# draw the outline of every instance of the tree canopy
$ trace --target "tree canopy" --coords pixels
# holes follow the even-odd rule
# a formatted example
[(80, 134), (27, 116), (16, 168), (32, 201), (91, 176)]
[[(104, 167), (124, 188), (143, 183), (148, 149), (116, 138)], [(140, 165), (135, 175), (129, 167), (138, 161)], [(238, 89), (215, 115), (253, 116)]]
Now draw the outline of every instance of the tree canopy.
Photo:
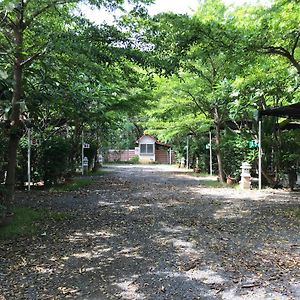
[[(152, 2), (133, 0), (134, 8), (113, 25), (96, 25), (73, 11), (81, 1), (71, 0), (34, 1), (30, 0), (1, 0), (0, 6), (0, 100), (1, 136), (4, 142), (1, 148), (1, 178), (6, 171), (6, 202), (11, 203), (17, 179), (24, 182), (26, 171), (26, 142), (25, 133), (30, 129), (35, 138), (41, 141), (40, 146), (33, 148), (36, 167), (36, 179), (53, 183), (60, 177), (75, 172), (81, 157), (80, 145), (83, 134), (93, 146), (89, 155), (95, 161), (98, 154), (114, 144), (120, 147), (128, 147), (144, 131), (154, 134), (163, 141), (173, 143), (179, 156), (186, 154), (184, 146), (187, 136), (191, 136), (193, 165), (200, 161), (202, 170), (207, 170), (207, 148), (209, 130), (213, 133), (214, 168), (222, 182), (226, 176), (237, 176), (241, 162), (247, 160), (256, 165), (257, 149), (248, 145), (257, 139), (257, 126), (253, 116), (258, 109), (299, 102), (300, 50), (299, 1), (273, 0), (269, 6), (255, 5), (228, 7), (221, 1), (204, 0), (192, 16), (167, 13), (150, 16), (144, 6)], [(285, 153), (284, 140), (298, 142), (295, 132), (284, 133), (279, 130), (281, 120), (267, 117), (264, 121), (264, 175), (273, 184), (286, 171), (282, 161), (297, 166), (297, 150)], [(51, 147), (61, 153), (66, 153), (63, 168), (52, 177), (45, 173), (45, 166), (41, 163), (48, 154)], [(89, 5), (111, 9), (122, 8), (124, 1), (89, 0)], [(123, 137), (121, 141), (116, 141), (116, 135)], [(68, 143), (57, 142), (63, 137)], [(60, 143), (63, 149), (54, 148)]]

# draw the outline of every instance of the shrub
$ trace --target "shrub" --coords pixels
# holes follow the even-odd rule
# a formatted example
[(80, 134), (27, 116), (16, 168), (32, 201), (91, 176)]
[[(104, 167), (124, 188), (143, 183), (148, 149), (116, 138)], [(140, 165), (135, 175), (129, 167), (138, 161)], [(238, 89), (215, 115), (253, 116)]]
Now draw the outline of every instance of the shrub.
[(10, 223), (5, 226), (0, 227), (0, 240), (12, 239), (18, 236), (30, 236), (38, 234), (43, 228), (42, 224), (46, 221), (55, 221), (57, 222), (69, 219), (73, 216), (64, 212), (53, 211), (46, 209), (36, 209), (21, 207), (13, 209), (14, 217)]
[(88, 186), (93, 182), (91, 178), (82, 178), (80, 179), (76, 179), (70, 182), (54, 186), (49, 189), (50, 192), (61, 192), (78, 190), (82, 188), (84, 188)]
[(139, 156), (136, 155), (134, 156), (131, 158), (130, 158), (129, 162), (133, 164), (138, 164), (139, 162)]
[(59, 183), (60, 179), (66, 177), (70, 172), (71, 166), (69, 162), (69, 157), (71, 149), (71, 145), (68, 139), (64, 138), (60, 136), (55, 136), (48, 140), (44, 141), (41, 145), (41, 162), (38, 167), (41, 167), (41, 171), (45, 185), (51, 185)]

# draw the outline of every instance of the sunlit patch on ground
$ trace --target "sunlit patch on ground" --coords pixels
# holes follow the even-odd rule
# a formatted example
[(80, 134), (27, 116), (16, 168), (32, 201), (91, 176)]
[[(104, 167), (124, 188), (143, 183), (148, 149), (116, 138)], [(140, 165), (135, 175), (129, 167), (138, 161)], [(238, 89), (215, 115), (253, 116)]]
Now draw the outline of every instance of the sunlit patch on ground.
[(236, 203), (232, 202), (234, 203), (228, 204), (223, 206), (214, 213), (214, 218), (218, 219), (222, 218), (229, 219), (237, 218), (241, 218), (245, 217), (251, 213), (251, 212), (249, 209), (245, 209), (241, 203)]
[(76, 232), (67, 238), (71, 242), (76, 242), (81, 240), (85, 240), (90, 237), (97, 238), (97, 237), (102, 238), (109, 238), (114, 236), (114, 234), (109, 231), (108, 231), (102, 230), (104, 231), (87, 232), (81, 233), (83, 232)]
[(134, 300), (132, 299), (140, 300), (147, 299), (143, 293), (138, 292), (139, 286), (131, 280), (127, 280), (119, 283), (114, 284), (122, 291), (119, 293), (119, 297), (121, 297), (121, 299), (128, 300)]

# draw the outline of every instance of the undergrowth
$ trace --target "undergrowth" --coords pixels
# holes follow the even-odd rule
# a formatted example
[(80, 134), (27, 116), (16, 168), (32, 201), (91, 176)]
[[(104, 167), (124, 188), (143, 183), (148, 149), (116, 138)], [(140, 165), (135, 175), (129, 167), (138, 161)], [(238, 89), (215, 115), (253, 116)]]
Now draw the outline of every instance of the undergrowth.
[(10, 239), (14, 238), (18, 236), (31, 236), (37, 234), (40, 230), (40, 222), (47, 220), (57, 221), (57, 222), (71, 218), (70, 215), (64, 212), (53, 211), (46, 209), (36, 209), (20, 207), (14, 209), (13, 210), (13, 216), (12, 220), (8, 225), (4, 225), (0, 227), (0, 239)]
[(92, 182), (93, 180), (90, 178), (79, 178), (81, 179), (77, 179), (70, 181), (72, 182), (67, 182), (62, 184), (56, 185), (50, 188), (49, 187), (49, 192), (62, 192), (78, 190), (78, 189), (89, 186)]

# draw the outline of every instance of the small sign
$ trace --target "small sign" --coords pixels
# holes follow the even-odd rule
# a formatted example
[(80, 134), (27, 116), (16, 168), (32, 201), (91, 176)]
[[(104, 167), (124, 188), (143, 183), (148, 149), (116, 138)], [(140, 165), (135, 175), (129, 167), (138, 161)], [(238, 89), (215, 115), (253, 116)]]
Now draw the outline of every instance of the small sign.
[(89, 149), (90, 148), (90, 144), (86, 143), (84, 143), (83, 146), (84, 149)]
[(83, 167), (88, 167), (88, 158), (86, 157), (84, 157), (82, 163)]
[(31, 141), (31, 145), (39, 145), (40, 144), (38, 139), (32, 139)]
[(248, 148), (251, 149), (255, 149), (259, 147), (259, 142), (256, 140), (250, 140), (252, 141), (248, 141), (247, 145), (248, 143)]
[(206, 149), (210, 149), (210, 144), (206, 144)]

